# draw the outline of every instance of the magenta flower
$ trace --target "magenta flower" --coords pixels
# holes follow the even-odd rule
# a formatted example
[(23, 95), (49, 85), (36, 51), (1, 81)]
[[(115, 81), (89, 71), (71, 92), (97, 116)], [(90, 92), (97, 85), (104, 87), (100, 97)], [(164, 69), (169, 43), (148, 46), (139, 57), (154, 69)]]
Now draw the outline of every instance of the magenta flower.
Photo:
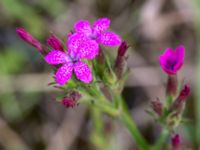
[(184, 62), (184, 58), (185, 50), (184, 46), (178, 46), (175, 51), (171, 48), (167, 48), (163, 54), (159, 57), (160, 63), (161, 66), (164, 71), (169, 74), (172, 75), (176, 74), (179, 69), (180, 71), (180, 69), (182, 66)]
[(87, 41), (83, 35), (75, 33), (75, 34), (69, 36), (68, 39), (68, 52), (66, 53), (62, 51), (57, 50), (53, 50), (48, 53), (45, 57), (46, 62), (50, 64), (56, 65), (59, 64), (63, 64), (57, 71), (55, 75), (55, 79), (58, 84), (63, 85), (71, 78), (73, 70), (78, 79), (85, 83), (90, 83), (93, 79), (91, 71), (87, 64), (81, 61), (82, 58), (91, 59), (92, 59), (96, 56), (98, 49), (96, 49), (96, 47), (97, 43), (93, 41)]
[(91, 26), (89, 22), (86, 20), (79, 20), (79, 21), (75, 23), (74, 27), (76, 32), (78, 33), (82, 33), (86, 36), (87, 36), (89, 40), (93, 40), (97, 42), (99, 44), (101, 44), (109, 46), (116, 46), (120, 45), (121, 41), (120, 37), (115, 33), (113, 32), (104, 32), (109, 28), (110, 24), (110, 20), (107, 18), (100, 18), (94, 22), (93, 26)]

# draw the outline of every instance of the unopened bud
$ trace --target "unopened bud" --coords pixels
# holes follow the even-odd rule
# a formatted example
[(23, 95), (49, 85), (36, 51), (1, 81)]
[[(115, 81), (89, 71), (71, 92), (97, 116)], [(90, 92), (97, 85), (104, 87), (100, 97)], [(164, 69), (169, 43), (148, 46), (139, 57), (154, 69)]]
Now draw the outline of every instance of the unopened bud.
[(53, 35), (51, 36), (47, 39), (47, 43), (53, 48), (56, 50), (63, 50), (63, 46), (61, 42), (58, 38)]
[(42, 44), (29, 33), (23, 28), (21, 27), (17, 28), (16, 29), (17, 34), (20, 36), (21, 40), (22, 39), (29, 44), (35, 47), (36, 48), (42, 53), (43, 50), (42, 45)]
[(64, 99), (63, 97), (62, 103), (65, 107), (69, 108), (70, 107), (74, 107), (76, 105), (76, 101), (73, 99), (69, 97), (65, 97)]
[(121, 78), (124, 72), (125, 65), (124, 61), (125, 57), (125, 54), (129, 46), (128, 45), (126, 41), (123, 41), (119, 47), (118, 49), (118, 53), (115, 63), (115, 72), (119, 80)]
[(81, 94), (80, 94), (76, 91), (72, 91), (69, 95), (63, 98), (62, 103), (65, 107), (69, 108), (70, 107), (74, 107), (77, 103), (80, 98), (81, 98)]
[(175, 134), (171, 139), (171, 143), (172, 147), (173, 150), (181, 150), (181, 146), (180, 148), (181, 143), (181, 139), (179, 134)]
[(158, 98), (157, 100), (156, 100), (152, 101), (151, 102), (151, 106), (154, 112), (158, 114), (160, 117), (162, 114), (163, 109), (163, 105)]
[(180, 110), (183, 106), (184, 103), (186, 99), (190, 93), (190, 88), (187, 84), (185, 85), (184, 86), (181, 91), (179, 95), (176, 99), (172, 105), (172, 108), (170, 109), (174, 110), (178, 110), (179, 109)]
[(129, 46), (128, 45), (126, 41), (123, 41), (119, 47), (118, 52), (118, 56), (119, 56), (123, 57), (125, 54)]

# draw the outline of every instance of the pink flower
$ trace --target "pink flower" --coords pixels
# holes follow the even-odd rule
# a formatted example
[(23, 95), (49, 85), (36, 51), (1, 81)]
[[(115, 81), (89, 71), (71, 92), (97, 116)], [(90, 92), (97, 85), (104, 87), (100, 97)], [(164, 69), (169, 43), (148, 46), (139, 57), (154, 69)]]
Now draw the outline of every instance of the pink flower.
[(93, 26), (91, 26), (89, 22), (86, 20), (79, 20), (79, 21), (75, 23), (74, 27), (76, 32), (78, 33), (82, 33), (86, 36), (87, 36), (89, 40), (92, 40), (97, 42), (97, 43), (109, 46), (116, 46), (120, 45), (121, 41), (120, 37), (115, 33), (113, 32), (104, 32), (109, 28), (110, 24), (110, 20), (107, 18), (100, 18), (94, 22)]
[(51, 36), (47, 39), (47, 43), (53, 48), (57, 50), (63, 50), (63, 46), (61, 42), (58, 38), (53, 35)]
[(96, 56), (98, 49), (96, 49), (97, 45), (97, 43), (93, 41), (87, 41), (83, 35), (75, 33), (75, 34), (69, 36), (68, 39), (68, 52), (66, 53), (62, 51), (57, 50), (53, 50), (48, 53), (45, 57), (46, 62), (53, 65), (62, 64), (62, 65), (57, 71), (55, 74), (55, 79), (58, 84), (63, 85), (71, 78), (73, 70), (78, 79), (85, 83), (90, 83), (92, 80), (92, 74), (90, 69), (87, 64), (81, 61), (82, 58), (91, 59), (92, 59)]
[(176, 74), (179, 69), (180, 71), (180, 69), (182, 66), (184, 62), (184, 58), (185, 50), (184, 46), (178, 46), (175, 51), (171, 48), (167, 48), (163, 54), (159, 57), (160, 63), (161, 66), (164, 71), (169, 74), (172, 75)]
[(43, 49), (42, 48), (42, 44), (29, 33), (23, 28), (22, 27), (18, 27), (17, 29), (16, 27), (16, 31), (17, 33), (20, 37), (22, 39), (29, 44), (33, 46), (39, 50), (41, 53)]

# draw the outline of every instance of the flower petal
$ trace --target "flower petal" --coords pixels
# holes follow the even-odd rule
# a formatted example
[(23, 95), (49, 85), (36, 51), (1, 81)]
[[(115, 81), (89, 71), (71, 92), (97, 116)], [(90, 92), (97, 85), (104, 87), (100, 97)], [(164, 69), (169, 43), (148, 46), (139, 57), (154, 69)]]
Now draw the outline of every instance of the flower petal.
[(177, 65), (175, 67), (176, 70), (179, 70), (182, 66), (184, 62), (185, 53), (185, 49), (183, 45), (181, 45), (176, 48), (177, 61)]
[(69, 55), (72, 57), (73, 57), (78, 54), (78, 49), (81, 45), (83, 40), (84, 42), (86, 37), (85, 38), (84, 34), (78, 33), (73, 33), (75, 34), (70, 34), (68, 37), (67, 43), (68, 51)]
[(120, 37), (116, 34), (113, 32), (106, 32), (102, 34), (101, 34), (98, 40), (97, 39), (98, 42), (108, 46), (116, 46), (120, 45), (121, 41)]
[(82, 44), (79, 49), (79, 54), (80, 58), (84, 58), (91, 59), (95, 58), (98, 54), (99, 52), (99, 46), (97, 42), (93, 40), (84, 40), (86, 41), (82, 41)]
[(91, 71), (87, 64), (83, 62), (80, 61), (74, 64), (74, 70), (77, 78), (83, 82), (87, 84), (91, 82), (93, 79)]
[(110, 24), (110, 20), (107, 18), (101, 18), (97, 20), (96, 20), (93, 26), (93, 32), (98, 33), (100, 33), (104, 31), (109, 28)]
[(74, 65), (70, 63), (66, 63), (58, 69), (55, 75), (55, 79), (58, 84), (63, 85), (70, 79), (72, 75), (73, 66)]
[(92, 30), (90, 26), (90, 23), (86, 20), (80, 20), (76, 22), (74, 26), (76, 32), (81, 33), (85, 33), (83, 34), (87, 35), (91, 34)]
[(66, 62), (67, 58), (67, 56), (64, 52), (57, 50), (53, 50), (49, 52), (45, 57), (45, 61), (49, 64), (56, 64), (54, 65), (59, 64)]
[(169, 60), (163, 55), (165, 54), (162, 55), (159, 57), (160, 65), (163, 70), (164, 71), (169, 74), (173, 74), (171, 75), (176, 74), (176, 70), (174, 70), (174, 67), (170, 65), (169, 64)]

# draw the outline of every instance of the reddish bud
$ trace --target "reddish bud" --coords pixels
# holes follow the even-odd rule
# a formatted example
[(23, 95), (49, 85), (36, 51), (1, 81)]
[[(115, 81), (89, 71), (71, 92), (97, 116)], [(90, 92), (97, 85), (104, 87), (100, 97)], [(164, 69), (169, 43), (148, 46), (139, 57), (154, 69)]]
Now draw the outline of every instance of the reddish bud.
[(56, 50), (63, 50), (63, 46), (61, 42), (58, 38), (53, 35), (51, 36), (47, 39), (47, 43), (53, 48)]
[(179, 95), (178, 100), (179, 98), (182, 102), (183, 101), (187, 98), (190, 93), (190, 89), (189, 85), (186, 84), (186, 86), (185, 84)]
[(74, 107), (77, 103), (80, 98), (81, 98), (81, 94), (80, 94), (76, 91), (72, 91), (69, 95), (63, 98), (62, 103), (65, 107), (69, 108), (70, 107)]
[(179, 134), (175, 134), (171, 139), (171, 143), (172, 147), (173, 150), (181, 150), (180, 143), (181, 143), (181, 139)]
[(161, 103), (159, 99), (158, 99), (154, 101), (151, 101), (151, 106), (155, 113), (157, 113), (160, 117), (162, 114), (163, 108), (163, 104)]
[(118, 50), (118, 56), (119, 56), (123, 57), (125, 54), (129, 46), (128, 45), (126, 41), (123, 41), (119, 47)]
[(43, 49), (42, 46), (42, 44), (29, 33), (23, 28), (21, 27), (18, 28), (16, 28), (16, 31), (17, 33), (20, 37), (22, 39), (29, 44), (33, 46), (39, 50), (41, 53)]
[(186, 99), (190, 93), (190, 88), (187, 84), (185, 85), (184, 86), (181, 91), (179, 95), (172, 105), (172, 109), (175, 110), (173, 109), (178, 109), (182, 107)]
[(62, 103), (65, 107), (69, 108), (70, 107), (74, 107), (76, 105), (76, 101), (73, 99), (69, 97), (65, 97), (62, 101)]
[(115, 72), (119, 80), (122, 76), (124, 71), (125, 65), (124, 61), (125, 57), (125, 54), (129, 46), (128, 45), (126, 41), (123, 41), (119, 47), (118, 49), (118, 53), (115, 63)]

